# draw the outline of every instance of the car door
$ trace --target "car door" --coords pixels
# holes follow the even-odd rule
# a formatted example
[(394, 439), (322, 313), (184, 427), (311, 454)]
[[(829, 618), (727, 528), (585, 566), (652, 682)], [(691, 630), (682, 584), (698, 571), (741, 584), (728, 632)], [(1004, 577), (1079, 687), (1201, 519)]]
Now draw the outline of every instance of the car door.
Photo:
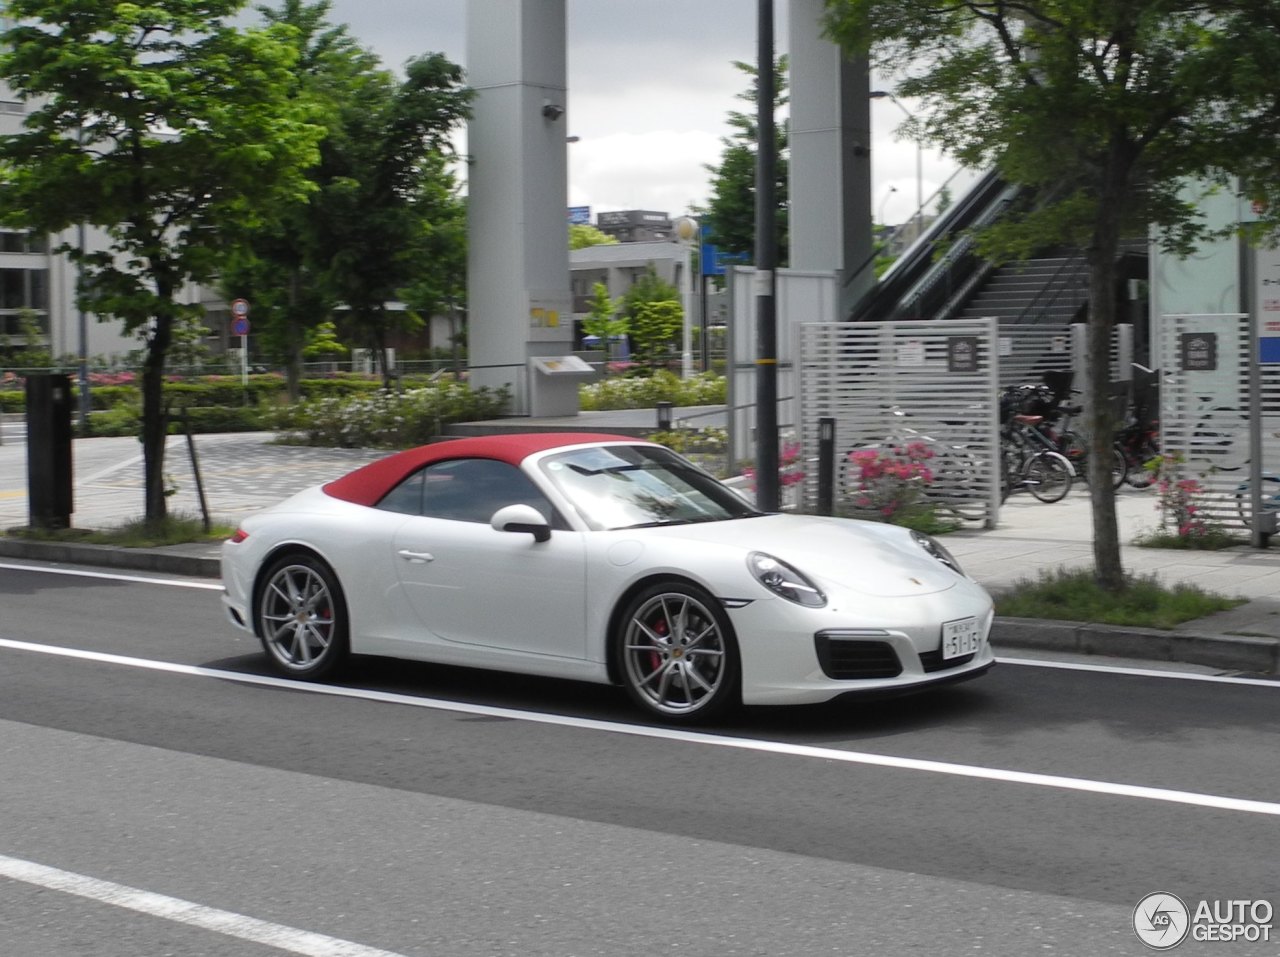
[[(422, 624), (438, 637), (451, 642), (544, 655), (579, 658), (586, 656), (585, 560), (582, 533), (569, 529), (533, 482), (515, 466), (487, 459), (460, 459), (432, 464), (413, 477), (421, 489), (406, 496), (421, 503), (420, 510), (399, 527), (393, 541), (394, 559), (406, 598)], [(497, 531), (488, 524), (495, 510), (517, 502), (531, 505), (547, 517), (554, 530), (549, 540), (538, 543), (530, 533)]]

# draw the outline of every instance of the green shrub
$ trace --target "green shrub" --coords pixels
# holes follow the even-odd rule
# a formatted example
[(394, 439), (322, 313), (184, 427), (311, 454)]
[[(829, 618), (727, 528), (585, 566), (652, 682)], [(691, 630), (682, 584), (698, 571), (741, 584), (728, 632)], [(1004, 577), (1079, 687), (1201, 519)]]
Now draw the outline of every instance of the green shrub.
[(0, 412), (17, 413), (22, 413), (25, 409), (25, 391), (5, 389), (0, 391)]
[(141, 411), (139, 406), (120, 404), (109, 409), (92, 411), (89, 417), (89, 433), (96, 436), (116, 436), (139, 435), (141, 430)]
[(104, 411), (123, 405), (138, 405), (141, 400), (141, 391), (136, 385), (100, 385), (90, 387), (90, 405), (92, 411)]
[(259, 375), (248, 377), (244, 382), (238, 377), (211, 376), (187, 382), (167, 382), (164, 388), (165, 399), (175, 408), (211, 406), (258, 406), (265, 401), (285, 394), (286, 382), (279, 375)]
[[(193, 434), (228, 432), (263, 430), (265, 413), (261, 407), (221, 406), (201, 406), (171, 411), (168, 434), (184, 434), (184, 427), (179, 413), (185, 412), (187, 424)], [(142, 409), (137, 405), (119, 405), (107, 410), (92, 412), (89, 421), (89, 433), (96, 436), (112, 436), (141, 435)]]
[(676, 406), (713, 405), (723, 404), (726, 400), (727, 388), (725, 378), (711, 373), (703, 373), (684, 380), (668, 370), (659, 370), (651, 375), (630, 377), (611, 377), (580, 387), (580, 407), (585, 411), (599, 411), (655, 407), (660, 402), (670, 402)]
[(471, 389), (464, 383), (440, 382), (428, 387), (407, 390), (402, 393), (380, 391), (368, 395), (322, 398), (272, 410), (263, 417), (266, 427), (285, 433), (286, 440), (317, 446), (401, 448), (424, 444), (439, 435), (444, 424), (495, 417), (501, 413), (509, 401), (509, 390)]
[(300, 380), (300, 390), (302, 398), (309, 399), (338, 398), (375, 393), (382, 390), (382, 380), (361, 375), (347, 374), (338, 374), (331, 378), (311, 378)]

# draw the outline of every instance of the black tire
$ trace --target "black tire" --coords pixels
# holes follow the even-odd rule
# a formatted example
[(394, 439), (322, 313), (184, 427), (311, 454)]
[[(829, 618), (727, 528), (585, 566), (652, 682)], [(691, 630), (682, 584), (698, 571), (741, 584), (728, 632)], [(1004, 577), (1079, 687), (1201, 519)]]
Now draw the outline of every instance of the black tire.
[[(1264, 475), (1262, 481), (1262, 507), (1264, 512), (1280, 511), (1280, 477)], [(1249, 481), (1243, 481), (1237, 487), (1236, 498), (1237, 512), (1241, 521), (1245, 528), (1252, 530), (1252, 503), (1251, 486)]]
[(1129, 467), (1126, 457), (1120, 448), (1113, 446), (1111, 451), (1112, 461), (1112, 489), (1117, 490), (1123, 486), (1127, 480)]
[(1017, 450), (1006, 445), (1001, 448), (1000, 467), (1000, 481), (1001, 503), (1005, 502), (1021, 481), (1020, 456)]
[(1045, 452), (1034, 454), (1025, 472), (1025, 481), (1032, 494), (1041, 502), (1052, 503), (1059, 501), (1067, 495), (1073, 484), (1072, 467), (1065, 457), (1058, 453)]
[(630, 699), (647, 714), (670, 723), (690, 724), (709, 720), (737, 707), (741, 701), (741, 668), (736, 640), (722, 605), (703, 590), (687, 582), (665, 581), (649, 586), (635, 596), (624, 609), (613, 637), (618, 673)]
[(1061, 453), (1066, 456), (1073, 466), (1078, 476), (1082, 476), (1086, 473), (1087, 451), (1087, 444), (1082, 436), (1072, 431), (1067, 431), (1061, 435), (1059, 445)]
[(1127, 454), (1128, 468), (1126, 480), (1131, 487), (1141, 489), (1149, 487), (1155, 479), (1154, 473), (1147, 468), (1147, 463), (1160, 455), (1159, 450), (1151, 440), (1145, 440), (1136, 450), (1131, 447)]
[[(1061, 445), (1062, 451), (1074, 468), (1076, 477), (1086, 484), (1089, 480), (1088, 468), (1087, 446), (1083, 437), (1073, 432), (1066, 432), (1062, 437)], [(1112, 487), (1117, 490), (1125, 484), (1129, 471), (1129, 463), (1122, 449), (1114, 445), (1111, 452), (1112, 462)]]
[(344, 597), (336, 576), (327, 564), (311, 554), (295, 553), (277, 559), (262, 578), (255, 607), (255, 626), (268, 660), (277, 672), (293, 678), (318, 679), (334, 673), (344, 662), (349, 652), (349, 621)]

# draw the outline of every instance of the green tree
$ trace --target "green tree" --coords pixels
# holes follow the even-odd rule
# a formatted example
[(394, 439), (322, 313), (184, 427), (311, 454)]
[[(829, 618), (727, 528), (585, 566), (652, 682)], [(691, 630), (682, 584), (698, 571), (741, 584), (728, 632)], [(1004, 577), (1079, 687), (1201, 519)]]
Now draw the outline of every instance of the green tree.
[(600, 230), (596, 227), (588, 224), (569, 224), (569, 249), (574, 250), (597, 245), (610, 245), (619, 243), (617, 238), (609, 235)]
[(609, 297), (607, 285), (598, 281), (593, 287), (593, 293), (588, 314), (582, 321), (583, 332), (600, 338), (607, 363), (610, 357), (611, 342), (614, 337), (627, 334), (629, 327), (629, 318), (618, 313), (624, 297), (613, 298)]
[[(423, 161), (424, 173), (414, 205), (417, 221), (411, 254), (406, 264), (408, 271), (406, 284), (399, 290), (399, 296), (413, 315), (424, 321), (435, 315), (446, 314), (454, 321), (466, 304), (467, 254), (468, 237), (465, 202), (459, 196), (457, 183), (447, 166), (446, 156), (434, 155)], [(465, 334), (455, 329), (452, 338)]]
[[(331, 319), (337, 304), (325, 271), (327, 254), (321, 234), (316, 198), (329, 184), (322, 179), (318, 163), (307, 172), (314, 190), (302, 196), (284, 196), (249, 235), (248, 242), (229, 253), (220, 271), (221, 286), (227, 299), (244, 298), (251, 301), (255, 340), (273, 354), (283, 356), (289, 397), (296, 400), (309, 330)], [(267, 24), (287, 35), (297, 57), (286, 95), (325, 129), (326, 140), (343, 116), (343, 106), (356, 96), (353, 91), (382, 71), (378, 58), (360, 47), (343, 26), (329, 23), (330, 0), (285, 0), (278, 8), (256, 7)]]
[(81, 0), (9, 0), (4, 11), (13, 25), (0, 36), (0, 76), (32, 107), (21, 133), (0, 138), (0, 215), (8, 223), (51, 234), (82, 222), (104, 230), (107, 248), (97, 251), (61, 248), (86, 269), (81, 304), (98, 315), (117, 317), (146, 343), (142, 376), (145, 507), (148, 522), (166, 518), (164, 483), (165, 413), (161, 386), (176, 321), (199, 308), (181, 305), (177, 296), (186, 282), (210, 282), (222, 247), (231, 243), (282, 195), (300, 195), (308, 188), (300, 171), (315, 160), (319, 132), (285, 95), (295, 54), (280, 30), (240, 30), (226, 22), (240, 10), (240, 0), (153, 0), (146, 4), (85, 3)]
[[(719, 166), (706, 166), (712, 176), (710, 202), (702, 214), (708, 226), (712, 242), (725, 252), (753, 258), (755, 249), (756, 154), (758, 137), (756, 111), (748, 114), (732, 110), (727, 121), (734, 132), (721, 140), (724, 148)], [(788, 246), (788, 143), (786, 124), (780, 121), (776, 126), (776, 160), (777, 234), (780, 265), (786, 266)], [(786, 76), (788, 59), (781, 55), (775, 62), (775, 115), (788, 104)], [(757, 68), (751, 64), (735, 60), (734, 65), (751, 79), (751, 85), (737, 98), (755, 105)]]
[[(465, 247), (456, 243), (463, 222), (462, 207), (448, 162), (453, 155), (452, 133), (468, 116), (472, 93), (462, 85), (462, 70), (439, 53), (408, 61), (402, 83), (383, 73), (362, 84), (323, 144), (320, 177), (325, 186), (313, 201), (320, 221), (319, 246), (326, 251), (325, 266), (329, 288), (347, 309), (344, 323), (374, 350), (385, 378), (387, 335), (397, 324), (421, 322), (415, 313), (394, 313), (385, 307), (407, 287), (414, 288), (420, 307), (432, 297), (445, 302), (462, 284)], [(424, 248), (451, 252), (434, 259), (423, 257)]]
[(624, 295), (621, 312), (626, 321), (636, 358), (655, 365), (673, 349), (682, 327), (683, 311), (678, 290), (672, 285), (659, 277), (655, 268), (651, 262)]
[(1041, 0), (1007, 5), (965, 0), (828, 0), (828, 24), (833, 36), (850, 51), (871, 54), (873, 66), (900, 77), (898, 95), (920, 98), (919, 121), (926, 136), (972, 169), (997, 167), (1009, 180), (1036, 189), (1032, 207), (988, 229), (982, 237), (983, 249), (994, 259), (1016, 258), (1049, 244), (1072, 243), (1084, 250), (1089, 268), (1088, 391), (1095, 574), (1101, 586), (1118, 591), (1124, 584), (1113, 494), (1107, 475), (1110, 438), (1108, 352), (1116, 314), (1116, 267), (1121, 236), (1143, 234), (1152, 225), (1168, 249), (1188, 252), (1209, 231), (1187, 184), (1228, 185), (1238, 175), (1246, 196), (1276, 204), (1280, 188), (1278, 88), (1265, 66), (1280, 57), (1280, 21), (1275, 4), (1233, 0), (1207, 5), (1189, 0), (1131, 0), (1119, 4), (1088, 0)]
[[(50, 368), (53, 364), (53, 358), (48, 343), (45, 326), (36, 310), (22, 309), (17, 316), (23, 347), (12, 354), (10, 364), (15, 368), (38, 369)], [(12, 349), (12, 337), (9, 337), (9, 345)]]
[(349, 353), (348, 348), (340, 341), (335, 324), (331, 321), (324, 321), (308, 330), (306, 341), (302, 351), (303, 355), (306, 359), (324, 361), (345, 358)]

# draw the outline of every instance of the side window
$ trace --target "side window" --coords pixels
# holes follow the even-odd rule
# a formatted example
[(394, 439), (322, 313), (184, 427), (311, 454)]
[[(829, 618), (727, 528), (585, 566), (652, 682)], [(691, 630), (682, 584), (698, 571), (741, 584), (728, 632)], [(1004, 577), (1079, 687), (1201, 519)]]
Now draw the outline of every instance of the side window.
[(423, 470), (419, 470), (400, 482), (377, 503), (376, 507), (388, 511), (414, 515), (422, 515), (424, 477)]
[(565, 527), (555, 515), (552, 506), (529, 478), (515, 466), (487, 459), (459, 459), (434, 464), (421, 470), (423, 503), (421, 513), (428, 517), (483, 523), (488, 523), (494, 512), (507, 505), (522, 503), (535, 507), (555, 528)]

